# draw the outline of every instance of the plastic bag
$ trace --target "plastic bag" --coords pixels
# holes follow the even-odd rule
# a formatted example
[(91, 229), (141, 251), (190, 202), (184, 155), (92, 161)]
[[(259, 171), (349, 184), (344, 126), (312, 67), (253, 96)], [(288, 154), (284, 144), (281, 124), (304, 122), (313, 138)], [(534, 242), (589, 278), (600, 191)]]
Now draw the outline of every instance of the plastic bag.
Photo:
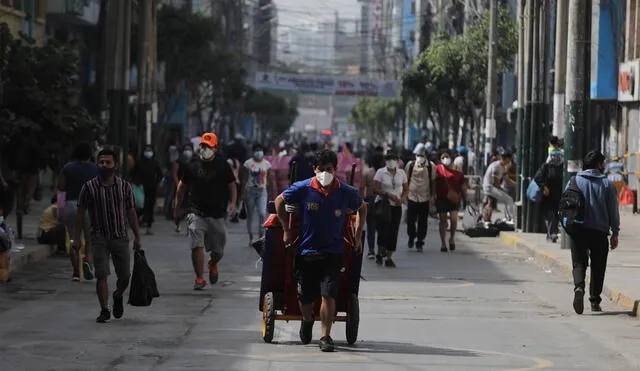
[(136, 209), (142, 209), (144, 206), (145, 198), (144, 189), (143, 185), (134, 185), (133, 190), (134, 197), (135, 201)]
[(540, 201), (542, 197), (542, 190), (538, 184), (533, 180), (532, 180), (528, 187), (526, 192), (527, 196), (528, 199), (533, 202), (536, 203), (540, 202)]
[(133, 306), (145, 307), (151, 305), (153, 298), (159, 297), (155, 276), (153, 271), (148, 264), (143, 250), (139, 249), (134, 251), (134, 262), (128, 303)]
[(634, 203), (634, 196), (633, 192), (629, 187), (625, 186), (623, 186), (620, 191), (619, 196), (619, 205), (633, 205)]

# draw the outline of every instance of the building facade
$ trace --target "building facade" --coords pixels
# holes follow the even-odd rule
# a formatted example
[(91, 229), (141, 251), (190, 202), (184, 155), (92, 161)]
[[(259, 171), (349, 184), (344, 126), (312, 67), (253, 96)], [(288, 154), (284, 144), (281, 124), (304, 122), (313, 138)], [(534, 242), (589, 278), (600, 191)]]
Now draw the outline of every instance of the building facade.
[(39, 43), (43, 42), (45, 35), (46, 13), (47, 4), (45, 0), (0, 0), (0, 23), (6, 23), (13, 34), (17, 36), (20, 31), (33, 38)]

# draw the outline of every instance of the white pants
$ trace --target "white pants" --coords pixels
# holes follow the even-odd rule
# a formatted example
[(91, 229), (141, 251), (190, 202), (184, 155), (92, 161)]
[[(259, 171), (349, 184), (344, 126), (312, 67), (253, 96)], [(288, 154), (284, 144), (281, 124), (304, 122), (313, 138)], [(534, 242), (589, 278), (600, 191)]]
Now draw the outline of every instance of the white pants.
[(484, 186), (483, 189), (486, 197), (492, 197), (496, 199), (498, 203), (505, 203), (505, 217), (509, 220), (513, 220), (514, 210), (514, 200), (503, 190), (499, 188), (492, 186)]

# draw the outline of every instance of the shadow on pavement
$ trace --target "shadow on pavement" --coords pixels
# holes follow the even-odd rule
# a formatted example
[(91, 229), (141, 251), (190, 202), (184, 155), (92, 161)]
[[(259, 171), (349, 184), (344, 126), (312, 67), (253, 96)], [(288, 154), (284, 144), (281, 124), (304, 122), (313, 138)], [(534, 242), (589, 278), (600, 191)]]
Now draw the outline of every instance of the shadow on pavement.
[(432, 355), (458, 357), (478, 357), (481, 355), (475, 352), (463, 350), (446, 348), (442, 348), (426, 346), (422, 346), (410, 343), (385, 342), (365, 341), (366, 342), (357, 343), (352, 346), (338, 346), (339, 351), (358, 353), (386, 353), (395, 354), (418, 355)]

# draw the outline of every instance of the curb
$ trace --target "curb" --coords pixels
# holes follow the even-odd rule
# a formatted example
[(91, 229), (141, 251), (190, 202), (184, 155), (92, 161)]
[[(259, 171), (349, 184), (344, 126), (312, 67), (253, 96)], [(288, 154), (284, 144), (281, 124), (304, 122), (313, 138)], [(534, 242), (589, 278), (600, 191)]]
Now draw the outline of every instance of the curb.
[[(515, 232), (502, 232), (500, 235), (500, 240), (507, 245), (516, 248), (524, 250), (533, 257), (553, 267), (562, 271), (571, 277), (572, 273), (572, 266), (558, 260), (557, 255), (545, 252), (539, 251)], [(603, 295), (615, 304), (619, 305), (625, 309), (629, 310), (634, 317), (640, 318), (640, 301), (626, 294), (620, 290), (610, 287), (605, 283), (603, 287)], [(587, 276), (585, 281), (589, 282), (589, 277)]]
[(25, 253), (15, 253), (11, 254), (11, 271), (13, 272), (18, 271), (22, 268), (30, 264), (36, 263), (44, 260), (50, 257), (55, 254), (57, 247), (55, 246), (42, 245)]

